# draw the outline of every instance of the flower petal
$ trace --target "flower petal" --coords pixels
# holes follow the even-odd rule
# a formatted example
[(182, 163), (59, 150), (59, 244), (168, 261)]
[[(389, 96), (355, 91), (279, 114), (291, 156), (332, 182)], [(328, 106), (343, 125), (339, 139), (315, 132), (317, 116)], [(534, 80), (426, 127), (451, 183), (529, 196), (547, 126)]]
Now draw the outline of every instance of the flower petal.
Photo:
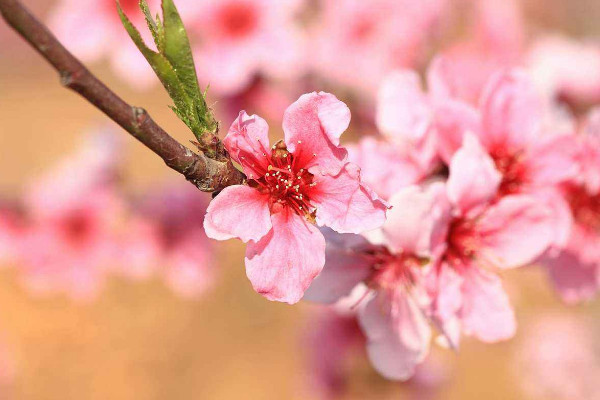
[(204, 222), (204, 227), (208, 237), (218, 240), (225, 240), (237, 237), (246, 242), (252, 240), (257, 241), (268, 233), (271, 228), (271, 221), (267, 195), (261, 194), (258, 190), (242, 185), (234, 185), (226, 188), (217, 195), (209, 204)]
[(513, 310), (507, 295), (502, 286), (500, 278), (494, 274), (471, 265), (465, 272), (462, 289), (463, 295), (463, 306), (461, 310), (463, 331), (468, 335), (472, 335), (485, 342), (495, 342), (511, 338), (516, 333), (516, 322)]
[(340, 233), (358, 233), (380, 227), (384, 223), (387, 206), (381, 199), (367, 187), (360, 183), (360, 169), (354, 164), (348, 163), (336, 176), (317, 174), (313, 175), (315, 185), (309, 193), (312, 204), (316, 206), (316, 219), (319, 226), (328, 226)]
[(246, 252), (246, 273), (256, 291), (270, 300), (285, 302), (293, 304), (299, 301), (313, 280), (321, 271), (325, 262), (325, 240), (323, 236), (315, 226), (306, 222), (303, 218), (290, 211), (285, 211), (271, 215), (273, 229), (258, 242), (249, 242)]
[(500, 145), (516, 149), (522, 149), (534, 142), (541, 126), (543, 109), (541, 101), (535, 88), (526, 75), (520, 71), (513, 71), (509, 73), (501, 73), (494, 76), (484, 90), (480, 106), (482, 113), (482, 142), (489, 148)]
[(420, 187), (415, 185), (403, 189), (391, 197), (390, 204), (392, 208), (388, 211), (386, 220), (382, 228), (387, 247), (394, 252), (405, 252), (411, 254), (430, 254), (430, 249), (433, 224), (433, 216), (432, 209), (434, 205), (434, 198), (433, 193), (425, 191)]
[(482, 215), (477, 224), (477, 229), (481, 239), (481, 248), (478, 253), (480, 257), (497, 267), (504, 268), (512, 268), (522, 266), (531, 263), (551, 245), (555, 237), (555, 219), (550, 210), (534, 198), (526, 195), (515, 195), (502, 198), (499, 202), (492, 206)]
[(245, 174), (251, 179), (259, 178), (265, 174), (269, 165), (271, 152), (268, 135), (268, 125), (265, 120), (256, 115), (248, 116), (245, 111), (241, 111), (238, 117), (231, 126), (223, 142), (232, 159), (241, 165)]
[(333, 303), (342, 298), (349, 295), (354, 287), (367, 278), (371, 271), (371, 263), (360, 255), (361, 251), (368, 248), (370, 244), (360, 235), (348, 234), (340, 234), (328, 228), (322, 228), (321, 231), (324, 235), (326, 240), (326, 258), (325, 267), (308, 288), (303, 298), (305, 300), (323, 303)]
[(408, 70), (394, 72), (384, 80), (378, 93), (377, 116), (377, 124), (380, 131), (391, 139), (400, 142), (416, 142), (421, 140), (428, 131), (432, 118), (432, 111), (426, 95), (422, 89), (419, 76), (415, 71)]
[(497, 171), (493, 161), (482, 147), (476, 137), (470, 134), (465, 137), (463, 145), (453, 157), (450, 164), (450, 173), (447, 184), (448, 199), (464, 214), (473, 209), (483, 205), (494, 197), (501, 181), (501, 174)]
[(341, 134), (347, 129), (350, 121), (350, 112), (347, 106), (333, 95), (322, 92), (304, 94), (285, 111), (283, 121), (283, 127), (287, 149), (294, 154), (296, 163), (306, 169), (318, 165), (324, 173), (337, 174), (343, 167), (347, 152), (342, 148), (338, 147)]
[(550, 278), (555, 288), (564, 302), (572, 304), (587, 300), (591, 300), (600, 289), (600, 277), (598, 265), (589, 264), (585, 264), (573, 253), (566, 251), (555, 257), (545, 257), (542, 262), (547, 269)]
[(437, 105), (434, 122), (434, 127), (437, 140), (438, 151), (441, 158), (448, 164), (457, 150), (462, 146), (464, 136), (468, 133), (479, 135), (481, 130), (480, 114), (471, 106), (466, 103), (450, 100), (446, 100)]
[(526, 163), (528, 180), (535, 186), (542, 187), (559, 184), (574, 177), (578, 171), (576, 161), (576, 137), (573, 135), (557, 135), (546, 140), (540, 139), (535, 145), (531, 146)]
[(402, 146), (392, 145), (385, 141), (377, 140), (372, 137), (364, 137), (360, 142), (354, 145), (348, 146), (349, 160), (361, 167), (361, 180), (368, 185), (380, 196), (387, 200), (393, 194), (405, 187), (420, 182), (431, 169), (421, 167), (420, 150), (414, 146)]
[(431, 330), (427, 321), (416, 303), (406, 294), (391, 297), (387, 294), (380, 293), (369, 302), (359, 313), (359, 321), (367, 339), (367, 352), (374, 367), (384, 376), (389, 379), (400, 380), (407, 380), (413, 375), (416, 365), (423, 361), (429, 350), (429, 345), (431, 338)]

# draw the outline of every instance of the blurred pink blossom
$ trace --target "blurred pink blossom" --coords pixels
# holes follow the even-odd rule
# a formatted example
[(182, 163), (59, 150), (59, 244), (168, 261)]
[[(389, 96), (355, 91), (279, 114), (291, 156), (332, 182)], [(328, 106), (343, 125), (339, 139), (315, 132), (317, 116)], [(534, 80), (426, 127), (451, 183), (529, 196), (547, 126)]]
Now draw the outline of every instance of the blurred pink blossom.
[[(450, 159), (463, 140), (465, 134), (472, 133), (478, 137), (481, 144), (494, 163), (496, 171), (500, 174), (501, 179), (497, 194), (498, 197), (514, 194), (529, 195), (553, 210), (555, 243), (558, 248), (564, 246), (569, 233), (569, 222), (565, 203), (558, 189), (559, 185), (574, 176), (577, 170), (573, 160), (575, 146), (572, 133), (554, 125), (549, 124), (547, 119), (549, 111), (546, 104), (527, 75), (519, 69), (495, 74), (486, 86), (479, 105), (479, 111), (469, 124), (463, 123), (456, 125), (469, 128), (439, 130), (437, 138), (440, 155), (446, 160)], [(459, 113), (449, 113), (448, 119), (460, 120)]]
[(565, 301), (571, 303), (592, 298), (600, 288), (600, 109), (595, 109), (590, 114), (581, 134), (575, 138), (578, 148), (576, 156), (574, 160), (579, 169), (578, 174), (561, 186), (561, 190), (568, 205), (568, 220), (572, 222), (566, 248), (557, 256), (550, 254), (544, 258), (544, 263), (547, 267), (552, 281), (558, 292)]
[(587, 321), (574, 315), (552, 314), (543, 314), (527, 327), (514, 358), (514, 371), (519, 383), (525, 394), (532, 398), (566, 400), (594, 400), (600, 398), (600, 390), (597, 379), (600, 374), (600, 356), (597, 345), (597, 334), (594, 330), (594, 326)]
[(25, 207), (27, 214), (27, 224), (19, 249), (22, 278), (27, 287), (35, 294), (43, 294), (51, 292), (63, 292), (75, 299), (88, 300), (96, 296), (103, 283), (107, 267), (114, 257), (118, 222), (123, 215), (124, 205), (116, 189), (118, 158), (117, 145), (113, 136), (104, 134), (90, 135), (82, 148), (62, 161), (59, 165), (28, 185), (25, 195)]
[[(50, 14), (49, 19), (49, 26), (52, 31), (66, 47), (85, 62), (96, 62), (104, 59), (108, 59), (114, 71), (122, 78), (139, 89), (144, 89), (158, 82), (150, 66), (129, 37), (119, 18), (115, 0), (59, 0)], [(138, 0), (120, 0), (122, 9), (135, 25), (141, 28), (145, 27), (144, 17), (138, 6)], [(152, 39), (148, 29), (138, 29), (148, 44), (152, 43)], [(160, 0), (148, 0), (151, 9), (157, 9), (160, 4)]]
[(358, 316), (361, 327), (366, 337), (368, 355), (375, 368), (388, 379), (407, 380), (413, 375), (416, 366), (424, 360), (429, 351), (431, 331), (427, 317), (431, 301), (425, 287), (426, 275), (430, 269), (423, 267), (430, 262), (431, 251), (436, 245), (432, 242), (437, 231), (435, 224), (436, 211), (434, 207), (443, 185), (433, 185), (427, 192), (416, 186), (406, 187), (390, 198), (392, 208), (377, 240), (371, 236), (371, 241), (380, 244), (371, 244), (359, 236), (327, 234), (327, 263), (325, 269), (315, 280), (304, 296), (309, 300), (330, 303), (350, 294), (353, 288), (363, 282), (367, 285), (370, 295), (364, 306), (360, 308)]
[(446, 186), (447, 199), (442, 202), (444, 210), (441, 220), (444, 226), (440, 230), (444, 238), (443, 244), (436, 249), (438, 264), (430, 290), (434, 299), (433, 316), (445, 333), (450, 345), (457, 346), (460, 331), (486, 342), (493, 342), (510, 338), (514, 335), (516, 327), (513, 311), (500, 279), (489, 268), (513, 268), (529, 264), (542, 254), (551, 244), (554, 239), (552, 211), (531, 197), (522, 195), (510, 195), (495, 200), (502, 181), (502, 176), (485, 150), (474, 135), (468, 135), (459, 151), (455, 153), (450, 164), (450, 173)]
[[(307, 371), (310, 391), (321, 399), (339, 399), (350, 393), (354, 382), (364, 377), (359, 375), (366, 372), (362, 367), (366, 339), (360, 328), (354, 313), (340, 312), (329, 309), (321, 309), (310, 314), (310, 327), (303, 338), (305, 346), (309, 349)], [(368, 379), (370, 393), (374, 395), (380, 391), (387, 394), (393, 387), (393, 393), (397, 394), (400, 387), (407, 393), (410, 399), (421, 400), (436, 398), (440, 391), (450, 378), (450, 373), (446, 365), (441, 358), (435, 353), (416, 368), (415, 373), (409, 380), (399, 386), (394, 381), (393, 386)]]
[(403, 144), (389, 142), (383, 138), (368, 136), (363, 138), (357, 143), (348, 146), (349, 160), (354, 163), (361, 166), (361, 179), (380, 196), (387, 200), (401, 189), (410, 185), (422, 182), (433, 170), (435, 165), (431, 154), (435, 154), (435, 147), (428, 144), (423, 146), (415, 146), (408, 143)]
[(305, 2), (301, 0), (221, 0), (217, 1), (189, 1), (189, 23), (187, 24), (190, 34), (197, 36), (195, 52), (200, 81), (209, 85), (212, 91), (218, 95), (231, 95), (239, 93), (248, 87), (255, 75), (261, 74), (270, 79), (285, 80), (297, 78), (305, 69), (305, 36), (296, 19), (298, 13)]
[(477, 0), (472, 2), (474, 7), (472, 18), (473, 22), (465, 39), (454, 43), (440, 53), (440, 61), (432, 65), (432, 73), (444, 78), (437, 81), (440, 85), (439, 90), (443, 90), (449, 96), (474, 104), (478, 102), (481, 92), (493, 73), (514, 66), (520, 62), (524, 45), (524, 29), (519, 2), (515, 0)]
[(188, 298), (196, 298), (201, 295), (213, 284), (215, 271), (215, 260), (212, 246), (204, 231), (203, 224), (204, 216), (209, 202), (207, 195), (186, 182), (181, 184), (173, 185), (166, 185), (145, 196), (139, 207), (141, 207), (140, 214), (145, 217), (144, 222), (151, 227), (147, 236), (140, 238), (139, 244), (145, 254), (150, 255), (157, 274), (163, 278), (168, 286), (178, 295)]
[(350, 121), (350, 112), (346, 105), (330, 94), (313, 92), (302, 96), (285, 111), (283, 122), (285, 140), (269, 146), (268, 124), (260, 117), (241, 112), (223, 142), (233, 160), (240, 164), (249, 180), (248, 185), (236, 185), (225, 188), (209, 205), (204, 224), (208, 237), (224, 240), (236, 237), (248, 243), (246, 254), (246, 272), (256, 291), (271, 299), (295, 304), (324, 265), (325, 241), (321, 233), (310, 221), (314, 221), (320, 226), (326, 225), (339, 232), (360, 232), (381, 226), (385, 217), (386, 205), (360, 181), (360, 169), (347, 161), (347, 152), (339, 143), (340, 136), (347, 128)]
[(328, 309), (310, 315), (310, 328), (304, 338), (306, 348), (311, 349), (308, 355), (308, 375), (310, 389), (316, 393), (320, 399), (336, 399), (343, 395), (351, 377), (348, 360), (353, 354), (362, 350), (365, 344), (365, 339), (360, 329), (355, 316), (351, 314), (344, 315)]
[(0, 203), (0, 265), (14, 263), (18, 258), (18, 246), (24, 232), (24, 223), (22, 213), (18, 211), (10, 204), (4, 204)]
[(360, 0), (333, 0), (321, 2), (321, 10), (312, 33), (316, 47), (310, 56), (313, 61), (316, 72), (335, 83), (362, 91), (361, 96), (374, 94), (382, 78), (394, 69), (406, 67), (412, 67), (424, 57), (429, 40), (435, 32), (437, 24), (447, 4), (446, 0), (431, 0), (416, 2), (409, 0), (378, 0), (365, 2)]
[(600, 100), (600, 43), (589, 42), (581, 42), (561, 36), (548, 36), (537, 40), (529, 50), (525, 60), (536, 84), (543, 92), (548, 97), (574, 102), (592, 103)]

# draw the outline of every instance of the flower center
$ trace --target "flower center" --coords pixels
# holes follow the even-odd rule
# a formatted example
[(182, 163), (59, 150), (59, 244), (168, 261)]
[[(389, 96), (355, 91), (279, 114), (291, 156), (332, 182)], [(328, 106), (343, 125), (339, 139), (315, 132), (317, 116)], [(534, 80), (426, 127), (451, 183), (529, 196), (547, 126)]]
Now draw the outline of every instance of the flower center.
[(224, 5), (220, 10), (217, 17), (222, 33), (226, 36), (237, 38), (245, 36), (254, 31), (258, 24), (258, 15), (257, 11), (253, 5), (245, 2), (234, 2)]
[(411, 287), (416, 283), (416, 279), (415, 272), (429, 261), (413, 254), (393, 254), (386, 247), (382, 246), (374, 249), (368, 250), (363, 254), (372, 261), (373, 269), (371, 277), (369, 279), (370, 286), (374, 286), (378, 288), (389, 289), (397, 288), (398, 286)]
[(263, 193), (270, 195), (270, 207), (273, 212), (283, 207), (288, 207), (301, 216), (309, 216), (314, 208), (310, 203), (309, 193), (311, 188), (317, 184), (313, 180), (314, 176), (303, 168), (298, 169), (295, 163), (295, 158), (293, 154), (289, 152), (283, 142), (278, 142), (274, 147), (270, 158), (270, 163), (264, 176), (258, 179), (249, 180), (248, 184)]
[(64, 218), (61, 222), (62, 231), (66, 239), (76, 244), (80, 244), (86, 241), (92, 232), (93, 226), (92, 221), (85, 211), (74, 211)]
[(507, 195), (519, 192), (526, 180), (525, 168), (523, 163), (521, 154), (509, 152), (504, 149), (498, 149), (491, 152), (491, 156), (497, 169), (502, 174), (502, 179), (499, 188), (499, 195)]
[(353, 42), (362, 42), (367, 40), (374, 34), (375, 30), (375, 22), (369, 18), (365, 18), (357, 21), (352, 27), (350, 33), (350, 37)]
[(454, 267), (457, 268), (465, 265), (466, 261), (472, 259), (479, 244), (479, 236), (475, 230), (473, 221), (462, 218), (457, 218), (452, 221), (449, 229), (447, 239), (448, 246), (444, 257), (447, 262)]
[(584, 186), (578, 185), (577, 186), (573, 185), (567, 189), (567, 196), (575, 221), (580, 225), (591, 231), (595, 231), (600, 233), (600, 192), (594, 195), (589, 193)]

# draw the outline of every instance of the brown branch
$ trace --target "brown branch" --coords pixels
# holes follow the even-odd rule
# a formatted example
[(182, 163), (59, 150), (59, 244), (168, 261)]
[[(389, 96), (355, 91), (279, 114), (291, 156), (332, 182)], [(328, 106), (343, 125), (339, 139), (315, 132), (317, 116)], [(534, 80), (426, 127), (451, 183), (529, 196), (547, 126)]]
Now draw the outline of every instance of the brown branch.
[(40, 22), (17, 0), (0, 0), (0, 12), (8, 24), (14, 29), (59, 72), (62, 85), (77, 92), (147, 147), (163, 159), (167, 166), (184, 175), (186, 179), (203, 191), (211, 192), (221, 190), (227, 186), (244, 182), (245, 176), (234, 167), (230, 161), (218, 161), (207, 157), (203, 154), (196, 154), (178, 142), (152, 120), (144, 109), (129, 105), (98, 79), (53, 36), (51, 32)]

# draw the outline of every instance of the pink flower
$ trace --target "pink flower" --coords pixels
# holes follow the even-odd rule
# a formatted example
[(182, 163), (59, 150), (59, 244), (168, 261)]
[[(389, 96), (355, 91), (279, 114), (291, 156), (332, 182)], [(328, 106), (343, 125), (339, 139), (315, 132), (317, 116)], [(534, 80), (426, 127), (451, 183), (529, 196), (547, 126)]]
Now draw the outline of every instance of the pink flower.
[(560, 36), (551, 36), (537, 40), (529, 51), (526, 59), (532, 77), (539, 88), (550, 98), (565, 100), (572, 102), (592, 103), (600, 100), (600, 45), (592, 43), (579, 42)]
[(316, 71), (336, 83), (360, 90), (362, 95), (372, 93), (385, 75), (397, 68), (413, 67), (424, 55), (426, 40), (432, 36), (447, 2), (443, 0), (429, 0), (416, 3), (409, 0), (378, 0), (366, 2), (359, 0), (332, 0), (322, 2), (322, 13), (313, 34), (316, 45), (316, 53), (311, 55)]
[(300, 75), (304, 70), (304, 37), (295, 18), (304, 0), (222, 0), (220, 1), (200, 1), (190, 2), (191, 12), (189, 26), (190, 33), (197, 35), (199, 46), (195, 48), (196, 60), (200, 80), (210, 85), (212, 91), (221, 95), (230, 95), (238, 93), (247, 87), (256, 74), (265, 74), (268, 78), (283, 79), (291, 79)]
[(539, 317), (527, 327), (515, 354), (513, 363), (515, 376), (518, 380), (525, 394), (532, 399), (546, 399), (550, 398), (565, 400), (575, 399), (592, 400), (600, 397), (600, 390), (597, 384), (597, 378), (600, 374), (600, 358), (597, 347), (597, 334), (594, 327), (596, 321), (571, 315), (545, 313)]
[(392, 207), (377, 239), (371, 234), (371, 240), (380, 244), (371, 244), (359, 235), (336, 235), (332, 232), (327, 235), (327, 266), (306, 293), (305, 299), (330, 303), (350, 293), (354, 287), (363, 282), (368, 286), (370, 296), (365, 305), (360, 308), (358, 316), (361, 327), (367, 339), (367, 351), (373, 366), (386, 378), (398, 380), (408, 380), (413, 374), (416, 366), (424, 360), (429, 351), (431, 331), (427, 317), (431, 301), (425, 286), (429, 269), (423, 266), (429, 263), (434, 242), (438, 237), (435, 222), (440, 210), (434, 208), (443, 186), (435, 184), (425, 191), (414, 185), (401, 190), (389, 200)]
[(25, 284), (35, 293), (64, 292), (76, 299), (87, 300), (95, 297), (102, 285), (107, 268), (114, 258), (118, 223), (124, 208), (116, 188), (116, 145), (113, 137), (106, 135), (96, 135), (90, 137), (85, 146), (76, 154), (62, 161), (60, 165), (29, 185), (24, 199), (29, 222), (20, 245), (21, 268)]
[(223, 190), (209, 205), (204, 224), (208, 237), (224, 240), (236, 237), (248, 243), (246, 254), (246, 272), (255, 290), (269, 299), (291, 303), (299, 301), (306, 289), (322, 269), (324, 262), (325, 240), (317, 228), (310, 222), (314, 221), (320, 226), (328, 226), (337, 231), (356, 233), (381, 226), (385, 217), (386, 205), (360, 182), (359, 167), (346, 161), (347, 151), (339, 145), (339, 138), (348, 126), (350, 119), (349, 109), (332, 95), (322, 92), (303, 95), (285, 111), (283, 123), (285, 140), (269, 146), (267, 123), (262, 118), (241, 112), (239, 117), (232, 125), (224, 141), (225, 146), (233, 159), (241, 165), (248, 179), (248, 185), (234, 185)]
[(429, 176), (435, 165), (435, 146), (428, 144), (421, 146), (416, 146), (409, 143), (401, 144), (392, 142), (384, 138), (370, 137), (363, 137), (357, 144), (348, 145), (349, 161), (361, 166), (361, 179), (380, 196), (386, 200), (403, 188), (421, 182)]
[(557, 256), (550, 254), (544, 258), (544, 263), (548, 269), (552, 282), (564, 301), (571, 303), (592, 298), (600, 288), (600, 113), (600, 109), (596, 109), (589, 117), (583, 133), (574, 139), (577, 143), (578, 151), (574, 159), (579, 171), (577, 175), (562, 185), (561, 190), (567, 204), (567, 220), (572, 223), (565, 250)]
[(479, 106), (480, 118), (469, 130), (456, 130), (454, 135), (438, 135), (440, 155), (448, 161), (460, 145), (463, 137), (469, 131), (477, 135), (481, 144), (492, 160), (501, 179), (497, 194), (499, 197), (514, 194), (525, 194), (534, 197), (553, 210), (555, 222), (555, 245), (559, 247), (563, 246), (567, 236), (569, 223), (565, 220), (564, 203), (557, 190), (558, 186), (576, 173), (576, 168), (573, 162), (574, 143), (572, 135), (559, 131), (555, 132), (546, 125), (547, 110), (542, 99), (531, 82), (525, 74), (519, 71), (495, 74), (486, 87)]
[(18, 259), (18, 245), (22, 237), (24, 229), (24, 225), (23, 216), (11, 204), (0, 204), (0, 264), (13, 263)]
[(514, 66), (520, 61), (524, 38), (523, 24), (518, 2), (514, 0), (494, 1), (478, 0), (473, 2), (472, 18), (474, 22), (470, 27), (466, 40), (460, 41), (443, 50), (439, 58), (440, 62), (433, 63), (430, 72), (438, 77), (435, 90), (443, 91), (448, 95), (472, 104), (476, 104), (484, 87), (492, 74), (500, 70)]
[(443, 329), (452, 346), (457, 346), (460, 331), (486, 342), (493, 342), (509, 338), (514, 335), (516, 324), (512, 309), (499, 277), (489, 270), (490, 267), (503, 269), (519, 267), (531, 263), (547, 249), (553, 240), (553, 221), (551, 212), (533, 197), (520, 195), (511, 195), (494, 200), (503, 178), (495, 167), (494, 163), (474, 136), (468, 135), (459, 151), (453, 156), (450, 166), (450, 174), (446, 186), (445, 211), (441, 219), (444, 223), (442, 244), (435, 250), (437, 261), (435, 279), (431, 287), (431, 294), (434, 298), (433, 317)]
[(180, 296), (187, 298), (196, 298), (203, 294), (213, 285), (215, 272), (214, 264), (216, 262), (211, 244), (204, 231), (203, 225), (204, 217), (208, 203), (206, 196), (190, 185), (186, 183), (182, 185), (166, 185), (156, 192), (146, 195), (143, 202), (139, 205), (146, 224), (152, 227), (152, 236), (139, 244), (144, 248), (152, 250), (155, 246), (158, 253), (153, 260), (156, 271), (165, 281), (168, 287)]
[[(85, 62), (96, 62), (107, 57), (114, 71), (127, 82), (139, 88), (147, 88), (157, 82), (156, 78), (151, 68), (131, 40), (121, 22), (117, 10), (115, 0), (60, 0), (51, 13), (49, 19), (49, 25), (52, 31), (65, 45), (71, 51)], [(144, 17), (138, 6), (138, 0), (120, 0), (121, 7), (137, 27), (145, 27)], [(140, 29), (141, 34), (145, 37), (147, 43), (153, 42), (147, 29)], [(160, 5), (160, 0), (149, 0), (150, 9), (156, 9)]]
[(440, 77), (435, 74), (436, 66), (443, 60), (437, 59), (432, 62), (427, 77), (429, 92), (423, 90), (420, 77), (415, 71), (407, 70), (395, 71), (387, 76), (383, 82), (378, 93), (376, 122), (381, 133), (390, 141), (412, 153), (417, 160), (422, 179), (424, 175), (431, 172), (438, 166), (439, 160), (438, 153), (444, 161), (448, 161), (455, 148), (448, 150), (447, 143), (457, 143), (459, 147), (465, 132), (479, 130), (480, 120), (479, 113), (470, 105), (454, 98), (440, 88)]
[[(370, 371), (365, 370), (363, 365), (366, 340), (354, 313), (341, 312), (329, 309), (320, 309), (309, 315), (310, 318), (302, 344), (309, 349), (307, 371), (310, 394), (319, 399), (337, 399), (350, 397), (357, 392), (356, 382), (363, 382), (368, 385), (369, 393), (378, 398), (393, 389), (394, 393), (398, 389), (397, 382), (374, 381), (370, 378)], [(434, 352), (426, 361), (418, 366), (413, 377), (402, 385), (402, 390), (409, 394), (408, 398), (416, 400), (436, 399), (450, 375), (447, 366)]]
[(352, 377), (348, 367), (349, 360), (364, 348), (365, 339), (353, 314), (343, 315), (332, 310), (325, 309), (311, 315), (309, 327), (306, 332), (302, 345), (309, 349), (307, 370), (310, 391), (322, 399), (337, 399), (344, 395)]

